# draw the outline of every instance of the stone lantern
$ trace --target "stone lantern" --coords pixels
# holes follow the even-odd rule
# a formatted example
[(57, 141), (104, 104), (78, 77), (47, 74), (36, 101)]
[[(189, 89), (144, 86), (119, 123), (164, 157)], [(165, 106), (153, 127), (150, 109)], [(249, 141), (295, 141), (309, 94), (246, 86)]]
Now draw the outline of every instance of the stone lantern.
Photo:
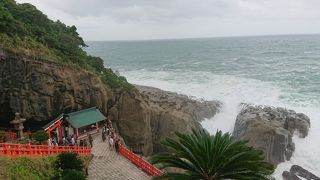
[(11, 121), (9, 122), (14, 125), (14, 129), (17, 131), (20, 138), (21, 140), (23, 137), (23, 128), (24, 130), (23, 122), (27, 121), (26, 120), (26, 119), (20, 117), (20, 113), (15, 113), (15, 119), (14, 119)]

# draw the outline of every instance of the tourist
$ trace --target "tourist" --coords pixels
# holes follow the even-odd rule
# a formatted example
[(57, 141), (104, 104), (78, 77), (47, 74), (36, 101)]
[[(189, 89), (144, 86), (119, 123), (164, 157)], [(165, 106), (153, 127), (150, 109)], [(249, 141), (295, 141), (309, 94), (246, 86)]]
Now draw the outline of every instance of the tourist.
[(48, 146), (52, 146), (52, 142), (50, 137), (47, 141), (48, 142)]
[(116, 138), (117, 140), (117, 137), (115, 129), (112, 129), (111, 136), (111, 138), (115, 140)]
[(106, 130), (107, 135), (109, 136), (111, 133), (110, 129), (108, 127)]
[(117, 139), (116, 138), (115, 145), (116, 152), (119, 152), (120, 145), (120, 141), (121, 140)]
[(106, 139), (106, 131), (107, 130), (103, 129), (102, 133), (102, 137), (103, 143)]
[(89, 141), (91, 148), (93, 145), (93, 139), (90, 133), (89, 135), (88, 139), (89, 137)]
[(83, 140), (80, 140), (79, 145), (80, 146), (84, 146), (84, 144)]
[(75, 144), (75, 140), (73, 134), (71, 137), (71, 146), (74, 146)]
[(108, 116), (107, 126), (110, 130), (112, 127), (112, 125), (111, 116)]
[(112, 135), (108, 136), (109, 138), (109, 147), (111, 147), (112, 149), (113, 145), (113, 138), (110, 136)]
[(53, 137), (51, 141), (52, 146), (55, 146), (57, 143), (57, 141), (55, 137)]
[(65, 146), (66, 144), (66, 138), (64, 136), (62, 140), (62, 145)]
[(83, 146), (87, 146), (87, 140), (85, 138), (83, 141)]

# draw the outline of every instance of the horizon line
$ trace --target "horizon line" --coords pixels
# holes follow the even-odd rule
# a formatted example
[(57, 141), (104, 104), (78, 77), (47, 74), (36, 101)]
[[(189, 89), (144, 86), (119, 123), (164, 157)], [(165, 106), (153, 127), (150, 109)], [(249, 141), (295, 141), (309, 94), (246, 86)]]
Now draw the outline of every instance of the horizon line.
[(320, 35), (320, 33), (295, 33), (289, 34), (289, 33), (287, 34), (270, 34), (252, 35), (240, 35), (222, 36), (213, 36), (195, 37), (190, 37), (172, 38), (160, 38), (142, 39), (125, 39), (107, 40), (86, 40), (85, 42), (120, 42), (137, 41), (159, 41), (178, 40), (187, 40), (198, 39), (202, 39), (227, 38), (234, 38), (253, 37), (259, 37), (278, 36), (293, 36), (312, 35)]

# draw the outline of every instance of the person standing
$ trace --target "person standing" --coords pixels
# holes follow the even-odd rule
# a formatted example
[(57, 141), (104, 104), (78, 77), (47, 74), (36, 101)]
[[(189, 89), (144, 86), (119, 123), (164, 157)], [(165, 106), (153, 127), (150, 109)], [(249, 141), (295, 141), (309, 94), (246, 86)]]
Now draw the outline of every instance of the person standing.
[(90, 133), (89, 135), (88, 139), (89, 137), (89, 141), (91, 148), (93, 145), (93, 139)]
[(118, 140), (117, 138), (115, 141), (115, 146), (116, 152), (119, 152), (120, 142), (119, 138)]
[(47, 141), (48, 142), (48, 146), (52, 146), (52, 142), (50, 137)]
[(106, 127), (104, 127), (102, 133), (102, 139), (104, 143), (106, 139)]
[(75, 144), (75, 140), (72, 134), (71, 141), (71, 145), (74, 146)]
[(114, 144), (113, 139), (110, 134), (109, 139), (109, 147), (112, 148), (113, 148), (113, 142)]
[(108, 116), (107, 127), (110, 129), (112, 129), (112, 125), (111, 116)]

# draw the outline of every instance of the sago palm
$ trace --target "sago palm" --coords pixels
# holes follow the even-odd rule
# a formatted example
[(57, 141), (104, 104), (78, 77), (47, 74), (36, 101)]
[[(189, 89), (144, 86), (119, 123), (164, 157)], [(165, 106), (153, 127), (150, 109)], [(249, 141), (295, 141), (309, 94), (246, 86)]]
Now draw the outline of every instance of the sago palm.
[(226, 179), (249, 180), (256, 179), (262, 180), (269, 179), (269, 175), (273, 173), (274, 169), (273, 165), (265, 161), (261, 151), (256, 150), (253, 148), (246, 145), (246, 142), (236, 140), (228, 133), (223, 134), (221, 131), (217, 131), (215, 135), (211, 135), (203, 129), (198, 131), (193, 130), (193, 134), (183, 134), (176, 132), (178, 139), (177, 141), (168, 138), (161, 143), (168, 148), (169, 152), (165, 152), (154, 155), (151, 159), (152, 164), (159, 164), (161, 168), (172, 167), (180, 169), (178, 172), (166, 172), (161, 178), (191, 180), (203, 179), (204, 180), (215, 180)]

